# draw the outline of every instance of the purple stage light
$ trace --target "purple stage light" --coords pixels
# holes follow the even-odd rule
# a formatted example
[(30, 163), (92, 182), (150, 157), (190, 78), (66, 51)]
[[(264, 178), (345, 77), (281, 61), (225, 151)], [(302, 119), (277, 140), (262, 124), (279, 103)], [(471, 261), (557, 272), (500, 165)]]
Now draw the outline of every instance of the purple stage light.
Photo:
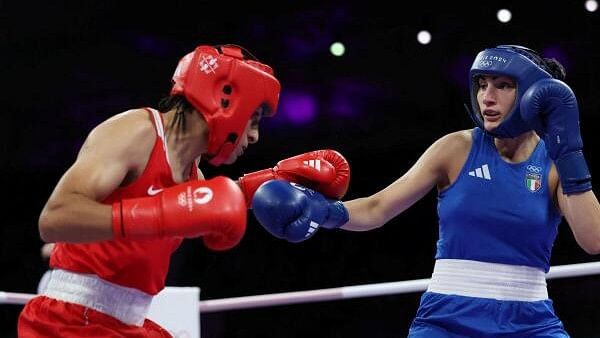
[(288, 90), (284, 92), (283, 91), (280, 99), (279, 112), (286, 120), (294, 124), (304, 124), (312, 122), (316, 116), (318, 108), (318, 103), (314, 96), (306, 92), (295, 90)]
[(329, 103), (329, 110), (332, 115), (343, 117), (357, 117), (364, 108), (365, 102), (374, 97), (377, 97), (380, 91), (375, 86), (352, 79), (339, 79), (335, 81)]

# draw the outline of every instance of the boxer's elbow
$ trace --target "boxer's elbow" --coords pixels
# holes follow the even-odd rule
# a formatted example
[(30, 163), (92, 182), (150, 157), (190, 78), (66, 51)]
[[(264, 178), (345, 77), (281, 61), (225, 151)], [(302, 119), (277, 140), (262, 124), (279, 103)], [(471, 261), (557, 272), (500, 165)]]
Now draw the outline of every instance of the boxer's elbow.
[(600, 239), (596, 238), (595, 242), (587, 244), (584, 246), (582, 246), (585, 251), (589, 254), (592, 255), (596, 255), (600, 254)]
[(44, 242), (49, 243), (53, 242), (53, 240), (52, 240), (54, 236), (52, 235), (53, 231), (52, 229), (53, 227), (51, 219), (47, 213), (43, 212), (42, 212), (39, 218), (38, 223), (38, 229), (40, 237)]
[(575, 238), (581, 248), (587, 253), (591, 255), (595, 255), (600, 254), (600, 236), (586, 236), (584, 237), (575, 235)]
[(59, 241), (60, 237), (61, 221), (60, 212), (59, 208), (53, 208), (47, 205), (42, 211), (38, 220), (38, 229), (40, 237), (44, 242), (49, 243), (55, 242)]

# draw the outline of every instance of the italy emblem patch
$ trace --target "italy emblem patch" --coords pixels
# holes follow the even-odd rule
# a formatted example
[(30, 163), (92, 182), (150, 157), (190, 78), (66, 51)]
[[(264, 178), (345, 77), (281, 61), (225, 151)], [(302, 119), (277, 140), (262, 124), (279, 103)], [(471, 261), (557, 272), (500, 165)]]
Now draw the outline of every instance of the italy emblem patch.
[(530, 192), (534, 192), (538, 191), (541, 187), (542, 183), (542, 179), (541, 168), (536, 166), (528, 165), (527, 170), (525, 182), (527, 187)]

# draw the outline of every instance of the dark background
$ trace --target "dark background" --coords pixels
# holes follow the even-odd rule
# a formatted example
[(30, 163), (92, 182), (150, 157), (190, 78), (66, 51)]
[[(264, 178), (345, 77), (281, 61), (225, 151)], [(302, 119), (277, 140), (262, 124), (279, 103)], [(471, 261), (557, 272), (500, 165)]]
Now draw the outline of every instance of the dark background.
[[(272, 165), (283, 158), (314, 149), (333, 148), (345, 155), (353, 168), (348, 199), (372, 194), (400, 177), (432, 142), (448, 132), (473, 126), (462, 107), (467, 100), (467, 72), (477, 51), (502, 43), (525, 45), (560, 60), (567, 67), (567, 81), (577, 94), (586, 156), (593, 176), (599, 175), (595, 131), (600, 104), (598, 79), (600, 75), (600, 13), (586, 13), (583, 1), (420, 2), (383, 5), (372, 2), (340, 3), (280, 2), (273, 5), (211, 1), (146, 3), (116, 2), (0, 2), (3, 101), (0, 179), (4, 193), (0, 231), (0, 290), (33, 293), (46, 267), (38, 252), (42, 244), (37, 233), (37, 216), (57, 181), (72, 162), (87, 133), (105, 118), (133, 107), (152, 106), (170, 89), (170, 78), (179, 58), (199, 44), (237, 43), (250, 49), (263, 61), (273, 66), (283, 86), (278, 116), (261, 123), (261, 140), (235, 165), (220, 168), (202, 167), (206, 175), (226, 174), (233, 177)], [(309, 241), (294, 245), (271, 237), (250, 215), (248, 232), (241, 244), (228, 252), (216, 253), (206, 250), (200, 240), (187, 240), (174, 257), (167, 285), (201, 287), (201, 299), (210, 299), (427, 278), (432, 271), (437, 235), (436, 195), (434, 191), (382, 228), (366, 233), (322, 230)], [(201, 319), (203, 337), (404, 337), (418, 305), (420, 293), (398, 295), (204, 314)], [(572, 337), (600, 337), (600, 280), (598, 276), (549, 280), (549, 291), (559, 315)], [(551, 265), (598, 261), (578, 247), (567, 224), (562, 223), (556, 243)], [(0, 336), (13, 337), (20, 305), (0, 305)], [(331, 41), (344, 41), (347, 54), (339, 59), (328, 52)], [(514, 15), (511, 23), (499, 23), (494, 16), (499, 8), (509, 8)], [(420, 45), (415, 41), (418, 30), (427, 29), (434, 35), (430, 45)]]

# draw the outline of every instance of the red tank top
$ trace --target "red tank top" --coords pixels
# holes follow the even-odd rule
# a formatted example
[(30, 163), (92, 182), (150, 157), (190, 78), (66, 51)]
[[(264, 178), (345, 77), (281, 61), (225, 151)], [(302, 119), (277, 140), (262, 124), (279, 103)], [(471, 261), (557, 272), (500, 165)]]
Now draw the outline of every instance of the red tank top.
[[(165, 279), (168, 271), (171, 254), (183, 241), (179, 238), (166, 238), (164, 239), (138, 241), (122, 240), (114, 240), (80, 244), (62, 243), (57, 243), (53, 251), (50, 261), (50, 267), (82, 273), (94, 274), (103, 279), (123, 286), (135, 288), (153, 295), (161, 291), (164, 287)], [(127, 186), (118, 188), (101, 203), (108, 204), (124, 199), (148, 196), (157, 190), (175, 185), (169, 164), (162, 117), (160, 113), (153, 109), (146, 108), (156, 128), (157, 138), (146, 166), (142, 174), (138, 179)], [(196, 167), (192, 167), (190, 180), (197, 179)]]

